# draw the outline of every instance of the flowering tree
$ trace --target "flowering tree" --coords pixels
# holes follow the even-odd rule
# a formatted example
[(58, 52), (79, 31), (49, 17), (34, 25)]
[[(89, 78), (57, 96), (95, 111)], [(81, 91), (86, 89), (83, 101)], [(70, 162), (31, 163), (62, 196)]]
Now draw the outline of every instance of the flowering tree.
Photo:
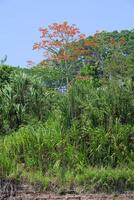
[(43, 49), (44, 51), (44, 55), (46, 60), (50, 60), (56, 62), (63, 70), (65, 74), (66, 80), (66, 84), (68, 87), (70, 73), (74, 67), (74, 62), (78, 61), (83, 56), (87, 54), (87, 46), (93, 46), (95, 45), (94, 41), (87, 41), (84, 34), (81, 34), (79, 28), (78, 28), (74, 25), (70, 25), (66, 22), (62, 22), (64, 23), (54, 23), (48, 26), (48, 28), (40, 28), (39, 30), (41, 34), (41, 41), (38, 43), (34, 43), (33, 48), (33, 50), (38, 49)]

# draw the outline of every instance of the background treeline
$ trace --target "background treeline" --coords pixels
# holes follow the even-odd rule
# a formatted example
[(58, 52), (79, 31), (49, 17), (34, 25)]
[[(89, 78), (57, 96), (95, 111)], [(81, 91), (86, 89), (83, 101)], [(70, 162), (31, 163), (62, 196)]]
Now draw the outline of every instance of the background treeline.
[[(133, 174), (134, 160), (134, 31), (125, 30), (120, 32), (102, 32), (97, 35), (97, 47), (88, 48), (89, 54), (75, 62), (71, 71), (69, 71), (69, 86), (66, 85), (66, 78), (65, 71), (55, 63), (47, 62), (42, 62), (36, 66), (28, 69), (17, 68), (4, 65), (0, 65), (0, 166), (0, 172), (1, 176), (22, 177), (26, 176), (32, 181), (38, 181), (48, 188), (57, 187), (62, 183), (71, 186), (85, 183), (85, 189), (101, 189), (105, 190), (114, 189), (133, 189), (134, 173)], [(92, 39), (92, 36), (87, 39)]]

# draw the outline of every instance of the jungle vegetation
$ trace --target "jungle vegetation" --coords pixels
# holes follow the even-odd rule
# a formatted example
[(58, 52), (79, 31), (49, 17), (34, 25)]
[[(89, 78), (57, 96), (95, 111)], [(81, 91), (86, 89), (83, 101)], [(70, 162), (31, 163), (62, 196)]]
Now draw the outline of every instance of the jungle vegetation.
[[(2, 64), (0, 66), (0, 176), (18, 180), (25, 178), (32, 183), (40, 183), (45, 189), (54, 190), (81, 186), (85, 190), (110, 191), (117, 190), (121, 191), (128, 190), (133, 190), (134, 184), (134, 30), (122, 30), (124, 31), (101, 32), (87, 38), (80, 34), (76, 41), (70, 40), (66, 42), (66, 46), (62, 44), (56, 39), (57, 43), (45, 43), (43, 47), (41, 42), (34, 45), (34, 49), (38, 48), (48, 48), (49, 54), (52, 53), (53, 57), (50, 56), (38, 64), (28, 68), (19, 68)], [(48, 29), (41, 29), (44, 38), (48, 32)], [(59, 24), (54, 24), (51, 28), (56, 28), (60, 30)], [(64, 29), (69, 26), (65, 21)], [(74, 30), (79, 34), (78, 28)], [(51, 45), (55, 45), (53, 51)]]

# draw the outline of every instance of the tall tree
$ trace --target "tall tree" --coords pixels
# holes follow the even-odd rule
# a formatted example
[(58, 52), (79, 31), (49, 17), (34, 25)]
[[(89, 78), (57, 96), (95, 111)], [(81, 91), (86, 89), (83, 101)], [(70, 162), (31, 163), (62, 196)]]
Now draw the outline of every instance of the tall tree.
[(85, 42), (85, 35), (81, 33), (80, 32), (79, 28), (78, 28), (74, 25), (70, 25), (66, 22), (62, 22), (64, 23), (54, 23), (48, 26), (48, 28), (40, 28), (39, 30), (41, 34), (41, 41), (38, 43), (34, 43), (33, 49), (42, 49), (45, 51), (44, 54), (46, 60), (53, 61), (62, 69), (65, 76), (67, 88), (69, 83), (69, 78), (75, 67), (75, 72), (76, 70), (76, 65), (73, 64), (89, 52), (84, 46), (91, 45), (91, 46), (95, 45), (94, 42)]

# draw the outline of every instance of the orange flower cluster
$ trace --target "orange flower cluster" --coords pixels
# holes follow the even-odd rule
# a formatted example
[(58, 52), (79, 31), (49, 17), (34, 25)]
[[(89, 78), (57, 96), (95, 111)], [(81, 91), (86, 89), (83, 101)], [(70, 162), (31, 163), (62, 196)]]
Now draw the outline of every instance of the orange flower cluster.
[[(39, 30), (41, 33), (41, 41), (38, 43), (34, 43), (33, 47), (33, 51), (34, 50), (44, 49), (46, 53), (44, 55), (46, 56), (47, 60), (48, 58), (54, 60), (61, 62), (60, 61), (66, 60), (70, 61), (78, 59), (79, 56), (82, 56), (87, 54), (88, 50), (87, 48), (88, 46), (95, 47), (97, 46), (94, 39), (93, 41), (85, 40), (85, 35), (80, 33), (80, 30), (74, 25), (70, 25), (66, 22), (62, 22), (64, 23), (52, 23), (54, 24), (48, 26), (48, 28), (40, 28)], [(84, 45), (80, 45), (80, 41), (84, 41)]]
[(40, 44), (38, 43), (34, 43), (33, 48), (33, 50), (40, 49)]
[(66, 22), (64, 22), (60, 24), (56, 23), (52, 23), (54, 24), (48, 26), (51, 31), (54, 31), (56, 37), (57, 35), (57, 33), (61, 33), (64, 35), (62, 36), (67, 35), (73, 36), (80, 33), (80, 30), (76, 27), (74, 26), (76, 25), (70, 25)]
[(113, 45), (123, 45), (127, 42), (126, 41), (124, 37), (120, 38), (120, 40), (116, 41), (115, 39), (111, 37), (110, 39), (110, 43)]
[(48, 29), (46, 28), (40, 28), (39, 30), (42, 34), (42, 36), (40, 37), (45, 38), (48, 32)]
[(85, 40), (84, 42), (84, 46), (86, 47), (90, 46), (88, 47), (97, 47), (97, 44), (95, 40)]

